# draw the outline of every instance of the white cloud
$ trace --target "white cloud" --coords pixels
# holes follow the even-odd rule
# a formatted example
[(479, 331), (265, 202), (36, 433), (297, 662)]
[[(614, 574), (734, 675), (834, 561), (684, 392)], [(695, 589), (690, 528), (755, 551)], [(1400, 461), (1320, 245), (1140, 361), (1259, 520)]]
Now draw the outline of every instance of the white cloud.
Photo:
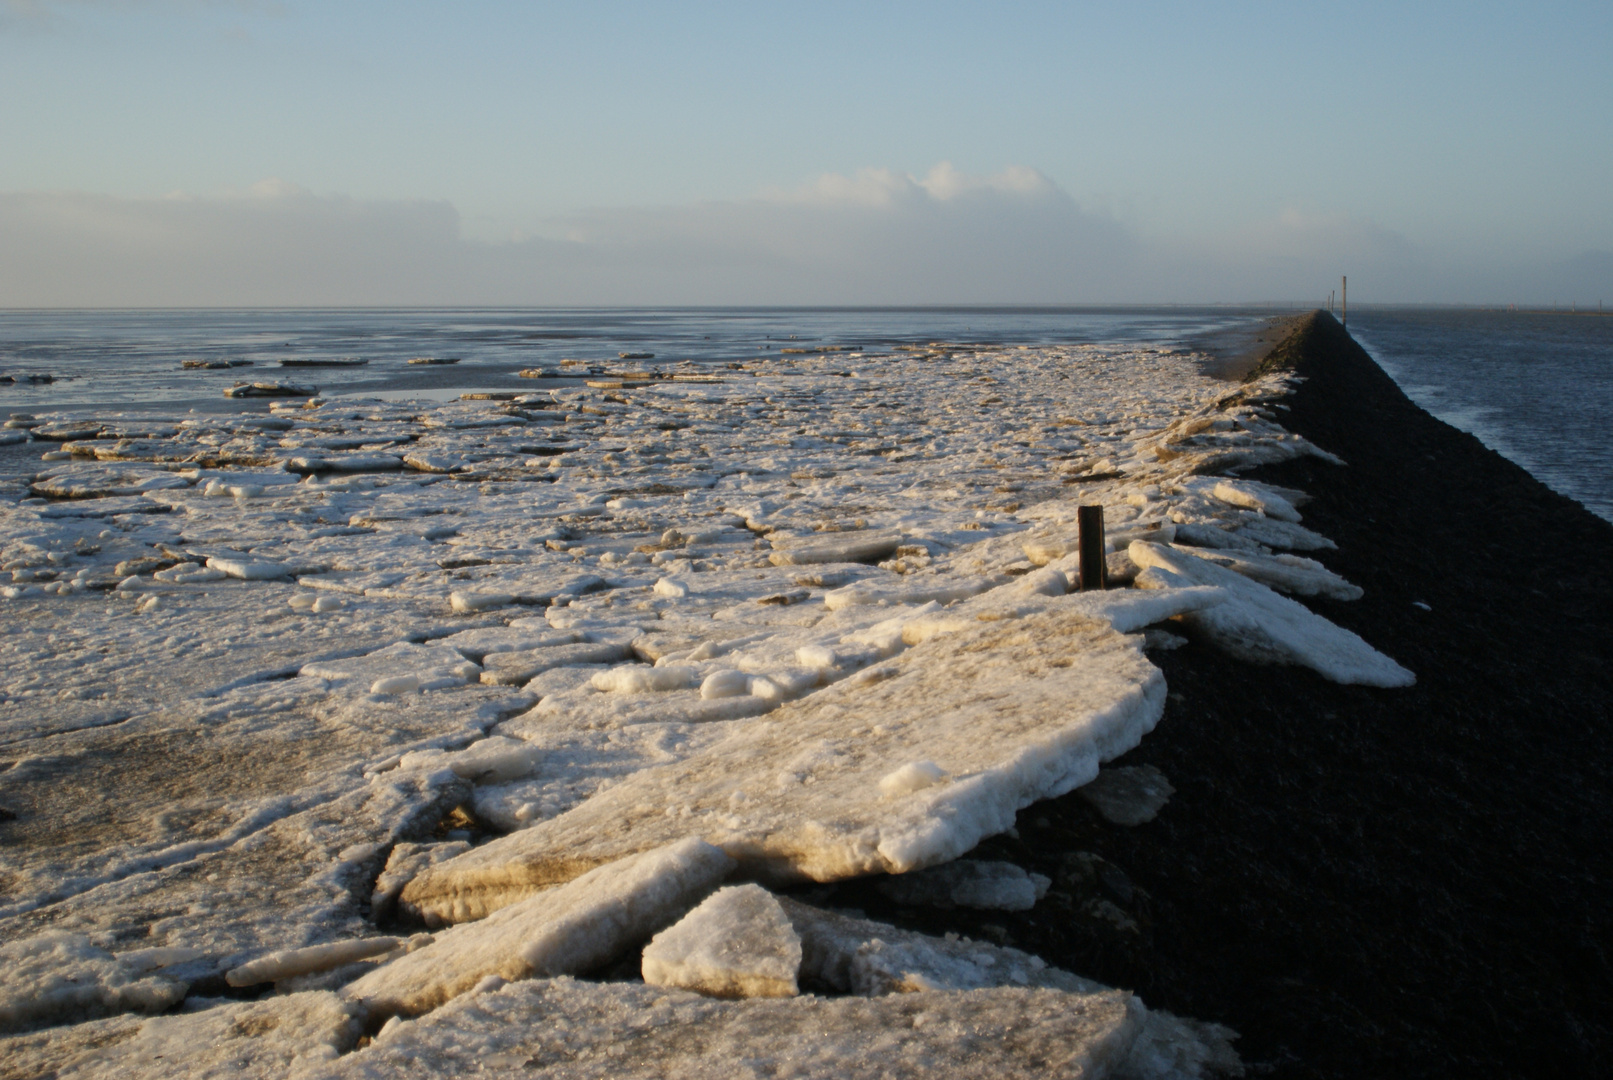
[[(484, 304), (862, 304), (1200, 302), (1323, 298), (1342, 272), (1352, 275), (1352, 298), (1383, 301), (1523, 299), (1518, 289), (1535, 286), (1566, 301), (1576, 297), (1556, 284), (1573, 269), (1444, 267), (1394, 232), (1349, 217), (1288, 210), (1235, 233), (1207, 238), (1143, 238), (1106, 215), (1087, 211), (1043, 175), (1023, 167), (975, 177), (942, 163), (921, 177), (879, 169), (821, 177), (807, 185), (747, 200), (591, 210), (554, 222), (546, 237), (500, 245), (466, 240), (456, 208), (445, 202), (372, 201), (317, 194), (277, 178), (221, 195), (128, 199), (60, 192), (0, 194), (0, 306)], [(1591, 268), (1605, 278), (1605, 257)]]

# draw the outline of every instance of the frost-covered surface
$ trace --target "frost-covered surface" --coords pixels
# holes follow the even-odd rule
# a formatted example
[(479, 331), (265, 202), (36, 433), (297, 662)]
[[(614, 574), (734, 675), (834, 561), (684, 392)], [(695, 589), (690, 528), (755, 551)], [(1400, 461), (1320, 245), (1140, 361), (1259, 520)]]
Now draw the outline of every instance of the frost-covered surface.
[[(940, 939), (865, 919), (819, 909), (786, 898), (780, 902), (803, 946), (800, 976), (816, 985), (865, 996), (1010, 987), (1034, 987), (1076, 995), (1101, 994), (1109, 988), (1057, 968), (1021, 951), (950, 935)], [(1150, 1010), (1134, 997), (1130, 1009), (1140, 1022), (1124, 1059), (1117, 1065), (1116, 1076), (1158, 1079), (1194, 1078), (1210, 1073), (1242, 1075), (1241, 1061), (1230, 1043), (1237, 1035), (1223, 1026), (1184, 1019), (1159, 1010)]]
[[(910, 871), (948, 863), (1033, 801), (1084, 784), (1158, 721), (1165, 687), (1142, 648), (1176, 640), (1155, 624), (1174, 618), (1238, 656), (1309, 663), (1331, 677), (1393, 685), (1410, 673), (1268, 587), (1346, 600), (1358, 591), (1303, 555), (1332, 545), (1301, 522), (1305, 494), (1228, 476), (1226, 469), (1320, 452), (1274, 423), (1280, 379), (1233, 390), (1195, 374), (1192, 358), (1138, 348), (942, 348), (880, 356), (838, 353), (623, 389), (564, 387), (500, 402), (275, 401), (270, 412), (162, 417), (90, 413), (10, 420), (46, 457), (26, 483), (0, 482), (0, 798), (0, 946), (40, 962), (6, 985), (7, 1022), (19, 1029), (160, 1006), (164, 994), (217, 993), (229, 972), (286, 990), (397, 976), (462, 928), (381, 948), (398, 910), (449, 923), (476, 918), (666, 845), (710, 843), (767, 880)], [(1077, 505), (1104, 506), (1114, 580), (1148, 587), (1073, 594)]]
[(592, 984), (563, 979), (529, 981), (462, 998), (425, 1017), (383, 1031), (372, 1045), (340, 1060), (321, 1076), (349, 1078), (464, 1075), (612, 1080), (676, 1078), (726, 1080), (736, 1075), (813, 1077), (878, 1076), (894, 1080), (942, 1077), (1042, 1080), (1047, 1077), (1096, 1078), (1109, 1075), (1136, 1038), (1138, 1025), (1126, 994), (1114, 991), (1078, 997), (1055, 991), (1013, 988), (867, 998), (788, 997), (724, 1001), (681, 990), (637, 984)]
[(0, 1041), (0, 1075), (20, 1077), (98, 1078), (161, 1077), (176, 1080), (300, 1080), (320, 1072), (342, 1053), (354, 1047), (362, 1032), (360, 1018), (354, 1007), (327, 992), (309, 992), (251, 1002), (193, 999), (184, 1012), (139, 1021), (126, 1016)]
[[(1164, 702), (1164, 679), (1127, 637), (1077, 611), (1061, 610), (1056, 601), (1047, 610), (936, 635), (867, 671), (758, 718), (733, 722), (728, 736), (676, 762), (635, 772), (562, 816), (537, 824), (424, 871), (402, 890), (400, 905), (435, 920), (474, 918), (588, 868), (693, 835), (720, 846), (753, 873), (780, 880), (830, 880), (878, 872), (901, 872), (956, 858), (984, 838), (1010, 827), (1019, 808), (1070, 790), (1096, 777), (1099, 763), (1132, 748), (1159, 719)], [(895, 654), (903, 626), (882, 623), (862, 635), (876, 653)]]
[(601, 867), (562, 886), (503, 908), (486, 919), (451, 928), (425, 947), (397, 959), (351, 983), (345, 994), (363, 1003), (372, 1016), (415, 1015), (434, 1008), (491, 977), (507, 981), (533, 977), (586, 972), (614, 958), (626, 944), (641, 939), (682, 915), (731, 871), (733, 862), (711, 845), (692, 839)]
[(777, 899), (759, 886), (748, 884), (720, 889), (678, 922), (655, 936), (643, 952), (642, 971), (646, 984), (682, 987), (715, 997), (779, 997), (797, 994), (802, 945)]
[(127, 1011), (155, 1013), (162, 1011), (184, 999), (187, 985), (98, 948), (82, 935), (56, 932), (0, 946), (0, 968), (5, 974), (0, 990), (0, 1032), (22, 1028), (42, 1019), (98, 1017)]
[(1129, 548), (1131, 559), (1144, 569), (1136, 583), (1143, 588), (1173, 590), (1189, 586), (1220, 586), (1231, 594), (1225, 603), (1185, 616), (1188, 625), (1234, 656), (1254, 663), (1283, 663), (1307, 666), (1335, 682), (1399, 688), (1414, 683), (1415, 675), (1372, 647), (1357, 635), (1334, 624), (1251, 578), (1182, 550), (1136, 540)]

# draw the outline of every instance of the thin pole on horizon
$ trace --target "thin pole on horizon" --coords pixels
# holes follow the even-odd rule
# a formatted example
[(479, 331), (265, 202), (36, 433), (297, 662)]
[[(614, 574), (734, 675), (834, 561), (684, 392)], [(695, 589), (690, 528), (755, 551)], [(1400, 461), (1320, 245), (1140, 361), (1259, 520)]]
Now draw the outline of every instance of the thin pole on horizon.
[(1347, 276), (1342, 276), (1341, 281), (1341, 324), (1343, 328), (1347, 329)]

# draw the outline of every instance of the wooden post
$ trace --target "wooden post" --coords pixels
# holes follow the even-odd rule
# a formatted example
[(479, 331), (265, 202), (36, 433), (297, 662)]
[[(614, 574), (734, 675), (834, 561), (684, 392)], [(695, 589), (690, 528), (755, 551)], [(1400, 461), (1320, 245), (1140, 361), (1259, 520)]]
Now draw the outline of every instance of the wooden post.
[(1347, 329), (1347, 276), (1343, 276), (1341, 286), (1341, 323), (1343, 327)]
[(1079, 588), (1084, 591), (1106, 589), (1106, 569), (1103, 508), (1099, 506), (1078, 506)]

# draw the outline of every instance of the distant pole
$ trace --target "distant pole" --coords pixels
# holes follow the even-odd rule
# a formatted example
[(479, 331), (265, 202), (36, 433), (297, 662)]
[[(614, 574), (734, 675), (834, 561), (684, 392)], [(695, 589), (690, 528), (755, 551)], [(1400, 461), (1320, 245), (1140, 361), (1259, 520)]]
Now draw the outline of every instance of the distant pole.
[(1343, 276), (1341, 283), (1341, 323), (1343, 327), (1347, 329), (1347, 276)]

